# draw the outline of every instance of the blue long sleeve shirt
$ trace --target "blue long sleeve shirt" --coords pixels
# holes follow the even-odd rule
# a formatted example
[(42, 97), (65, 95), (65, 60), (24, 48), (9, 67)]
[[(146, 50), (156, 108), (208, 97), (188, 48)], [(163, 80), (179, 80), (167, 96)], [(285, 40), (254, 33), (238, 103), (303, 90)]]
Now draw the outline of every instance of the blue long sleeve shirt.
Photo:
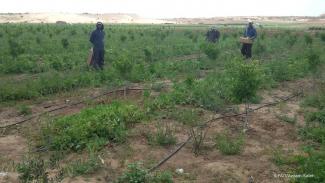
[(104, 49), (104, 42), (105, 32), (103, 30), (98, 29), (94, 30), (91, 34), (90, 39), (90, 41), (93, 45), (94, 49)]
[(244, 36), (247, 37), (252, 38), (250, 39), (255, 39), (257, 37), (257, 33), (255, 28), (252, 26), (247, 26), (247, 27), (244, 32)]

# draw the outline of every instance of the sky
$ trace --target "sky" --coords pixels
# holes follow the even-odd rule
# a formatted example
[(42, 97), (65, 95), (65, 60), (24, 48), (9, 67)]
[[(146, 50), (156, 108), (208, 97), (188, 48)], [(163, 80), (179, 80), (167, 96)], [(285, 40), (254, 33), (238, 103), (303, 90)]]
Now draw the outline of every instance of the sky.
[(184, 17), (188, 18), (195, 17), (235, 16), (317, 16), (325, 12), (325, 0), (0, 0), (0, 13), (6, 13), (43, 12), (86, 13), (135, 13), (143, 17), (152, 18), (167, 18)]

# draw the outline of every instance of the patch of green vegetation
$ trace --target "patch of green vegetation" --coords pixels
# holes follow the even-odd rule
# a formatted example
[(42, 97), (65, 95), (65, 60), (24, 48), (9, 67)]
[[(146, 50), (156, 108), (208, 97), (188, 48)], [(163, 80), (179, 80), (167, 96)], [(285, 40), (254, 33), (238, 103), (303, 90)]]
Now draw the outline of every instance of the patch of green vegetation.
[(157, 126), (157, 131), (154, 133), (150, 134), (149, 133), (147, 137), (149, 144), (155, 145), (156, 144), (162, 146), (168, 146), (176, 144), (177, 139), (176, 138), (174, 134), (174, 130), (172, 124), (168, 124), (166, 121), (164, 124), (160, 124), (160, 122)]
[(198, 110), (192, 109), (176, 109), (178, 110), (174, 110), (168, 115), (172, 118), (180, 122), (185, 125), (194, 126), (197, 124), (200, 118), (200, 112)]
[(37, 182), (47, 182), (49, 181), (48, 174), (46, 171), (46, 168), (44, 160), (40, 158), (33, 158), (31, 159), (25, 159), (20, 163), (18, 164), (17, 169), (17, 170), (19, 174), (19, 179), (22, 183)]
[(310, 112), (306, 114), (306, 121), (310, 123), (312, 122), (316, 123), (315, 122), (319, 123), (323, 125), (325, 125), (325, 109), (322, 109), (322, 110), (314, 112)]
[(168, 172), (159, 172), (152, 175), (153, 174), (148, 174), (146, 170), (141, 167), (139, 163), (132, 163), (134, 164), (129, 164), (127, 169), (123, 174), (123, 175), (119, 177), (117, 183), (172, 183), (174, 182), (172, 179), (172, 174)]
[(292, 117), (286, 116), (288, 115), (276, 115), (276, 117), (282, 121), (292, 124), (295, 124), (297, 121), (297, 117), (296, 116)]
[(90, 154), (90, 156), (86, 159), (82, 158), (69, 163), (69, 164), (64, 167), (64, 172), (68, 175), (72, 177), (74, 177), (80, 175), (90, 174), (95, 172), (101, 168), (102, 166), (102, 165), (99, 159), (94, 154)]
[(229, 64), (226, 69), (226, 74), (229, 80), (229, 84), (231, 87), (230, 91), (232, 95), (231, 97), (234, 101), (239, 102), (246, 102), (256, 97), (257, 93), (257, 91), (260, 87), (262, 80), (263, 75), (262, 71), (257, 62), (252, 62), (246, 63), (240, 60), (235, 60), (235, 61)]
[(79, 151), (87, 147), (93, 150), (97, 150), (101, 148), (109, 142), (122, 142), (126, 140), (127, 133), (127, 128), (135, 123), (139, 122), (144, 116), (140, 109), (134, 105), (115, 102), (109, 105), (100, 105), (95, 107), (82, 110), (80, 113), (70, 116), (63, 117), (56, 119), (52, 122), (48, 123), (43, 129), (44, 145), (49, 145), (50, 149), (57, 150), (68, 150)]
[(205, 43), (201, 45), (201, 50), (207, 55), (209, 59), (214, 60), (216, 60), (218, 57), (220, 53), (219, 46), (218, 44), (212, 43)]
[(26, 105), (21, 105), (19, 106), (18, 107), (18, 113), (22, 115), (28, 115), (32, 114), (32, 111), (30, 107)]
[(240, 154), (244, 147), (245, 142), (244, 135), (242, 134), (235, 136), (233, 136), (228, 133), (223, 133), (225, 134), (219, 134), (217, 135), (215, 140), (217, 149), (223, 154), (226, 155), (235, 155)]

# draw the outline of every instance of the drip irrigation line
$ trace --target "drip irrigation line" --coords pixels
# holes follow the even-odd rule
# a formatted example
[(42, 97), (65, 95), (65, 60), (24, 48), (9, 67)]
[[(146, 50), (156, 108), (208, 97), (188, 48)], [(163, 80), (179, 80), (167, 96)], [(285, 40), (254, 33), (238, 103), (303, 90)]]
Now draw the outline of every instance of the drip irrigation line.
[(167, 161), (172, 157), (178, 152), (191, 140), (192, 136), (189, 136), (186, 141), (185, 141), (180, 145), (173, 151), (167, 156), (163, 159), (157, 164), (148, 170), (148, 174), (149, 173), (154, 171)]
[[(154, 171), (166, 162), (178, 152), (191, 140), (192, 136), (190, 135), (187, 140), (182, 143), (177, 148), (164, 158), (157, 164), (148, 170), (148, 174), (149, 173)], [(266, 107), (273, 106), (281, 102), (285, 102), (302, 94), (304, 92), (299, 92), (278, 101), (267, 103), (263, 105), (256, 108), (250, 110), (249, 112), (252, 112)], [(218, 120), (228, 118), (245, 115), (247, 113), (245, 112), (242, 113), (240, 113), (231, 115), (227, 115), (211, 119), (207, 121), (202, 125), (197, 125), (196, 127), (206, 128), (211, 126), (207, 126), (211, 123)]]
[(20, 121), (18, 121), (18, 122), (3, 126), (0, 126), (0, 129), (10, 128), (10, 127), (21, 124), (27, 122), (31, 120), (47, 113), (55, 112), (56, 111), (67, 108), (75, 106), (86, 102), (89, 100), (94, 100), (104, 96), (107, 95), (118, 92), (125, 91), (123, 92), (132, 91), (137, 91), (150, 90), (147, 88), (128, 88), (126, 87), (122, 89), (117, 89), (108, 91), (98, 95), (82, 100), (78, 102), (73, 103), (69, 105), (66, 105), (49, 110), (36, 114)]

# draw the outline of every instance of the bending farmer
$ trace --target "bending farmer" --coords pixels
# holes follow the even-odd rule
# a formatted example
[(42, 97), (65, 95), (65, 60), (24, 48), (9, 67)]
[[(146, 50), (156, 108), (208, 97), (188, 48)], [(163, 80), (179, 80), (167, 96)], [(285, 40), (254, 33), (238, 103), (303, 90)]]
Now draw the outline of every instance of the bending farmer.
[(220, 34), (220, 33), (217, 29), (216, 27), (212, 27), (206, 34), (206, 40), (209, 42), (215, 43), (219, 40)]
[[(249, 39), (254, 40), (256, 38), (257, 34), (256, 30), (253, 25), (253, 22), (249, 20), (248, 24), (244, 32), (244, 37), (248, 37)], [(241, 51), (242, 55), (246, 57), (247, 58), (251, 58), (252, 56), (252, 47), (253, 43), (243, 43)]]
[(93, 45), (93, 54), (92, 59), (90, 65), (91, 65), (96, 69), (103, 69), (104, 63), (104, 51), (105, 53), (104, 46), (104, 36), (105, 38), (104, 26), (102, 22), (97, 22), (96, 26), (96, 30), (94, 30), (91, 34), (90, 41)]

